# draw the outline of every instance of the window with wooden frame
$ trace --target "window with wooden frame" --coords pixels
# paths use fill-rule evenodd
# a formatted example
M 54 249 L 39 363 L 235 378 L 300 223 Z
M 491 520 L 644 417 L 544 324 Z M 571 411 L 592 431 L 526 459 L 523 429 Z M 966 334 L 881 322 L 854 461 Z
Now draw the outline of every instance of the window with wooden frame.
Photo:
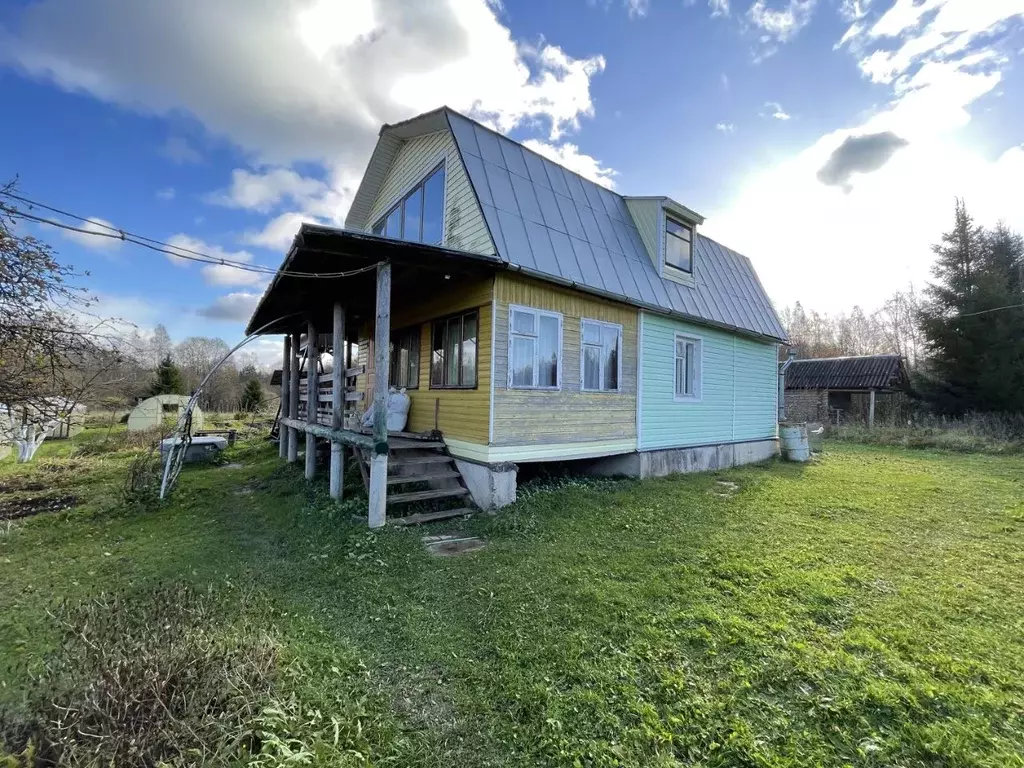
M 408 192 L 383 216 L 377 222 L 372 229 L 373 234 L 404 240 L 436 245 L 441 245 L 443 238 L 443 229 L 445 174 L 444 162 L 435 167 L 427 177 Z
M 430 389 L 453 388 L 471 389 L 477 387 L 477 360 L 479 317 L 477 309 L 433 322 L 432 333 Z
M 389 385 L 396 388 L 415 389 L 419 386 L 420 328 L 416 327 L 402 330 L 394 334 L 391 341 L 390 350 Z
M 581 319 L 580 383 L 582 391 L 601 392 L 619 392 L 621 387 L 622 325 L 589 319 Z
M 676 401 L 695 401 L 701 398 L 702 339 L 677 334 L 674 341 L 675 345 L 675 381 L 674 396 Z
M 508 381 L 508 387 L 514 389 L 559 389 L 561 384 L 562 356 L 562 314 L 519 306 L 509 305 Z

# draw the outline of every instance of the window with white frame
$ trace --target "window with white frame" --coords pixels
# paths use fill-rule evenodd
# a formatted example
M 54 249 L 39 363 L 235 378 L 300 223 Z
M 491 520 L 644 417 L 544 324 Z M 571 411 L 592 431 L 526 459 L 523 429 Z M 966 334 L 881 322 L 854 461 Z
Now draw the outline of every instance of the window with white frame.
M 557 389 L 560 385 L 561 362 L 562 318 L 561 314 L 524 307 L 509 306 L 509 364 L 508 387 L 515 388 Z
M 675 338 L 675 399 L 693 400 L 701 398 L 701 371 L 702 343 L 700 339 L 678 335 Z
M 620 391 L 621 373 L 622 325 L 587 319 L 581 319 L 581 371 L 580 376 L 582 391 Z

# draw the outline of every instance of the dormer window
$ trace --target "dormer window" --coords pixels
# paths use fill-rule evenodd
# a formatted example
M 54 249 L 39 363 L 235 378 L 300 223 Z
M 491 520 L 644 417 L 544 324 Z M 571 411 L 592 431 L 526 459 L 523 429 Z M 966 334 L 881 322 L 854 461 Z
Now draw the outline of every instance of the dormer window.
M 443 239 L 443 226 L 445 169 L 443 164 L 436 168 L 422 181 L 404 195 L 376 224 L 372 229 L 372 234 L 435 245 L 441 244 Z
M 666 215 L 665 264 L 688 274 L 692 273 L 692 246 L 693 232 L 692 227 Z

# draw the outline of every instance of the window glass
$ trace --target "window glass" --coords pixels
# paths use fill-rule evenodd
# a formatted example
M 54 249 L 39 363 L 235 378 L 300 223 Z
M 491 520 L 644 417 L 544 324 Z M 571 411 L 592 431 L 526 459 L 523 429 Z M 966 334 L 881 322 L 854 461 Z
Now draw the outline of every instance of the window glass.
M 583 349 L 583 389 L 594 390 L 600 389 L 601 361 L 601 351 L 599 347 L 591 345 L 586 345 Z
M 537 386 L 544 387 L 554 387 L 558 385 L 559 330 L 559 320 L 555 317 L 545 315 L 539 318 L 539 324 L 540 328 L 538 344 L 538 379 Z
M 416 388 L 418 384 L 419 358 L 419 330 L 414 328 L 397 333 L 391 343 L 390 369 L 389 374 L 389 385 L 401 388 Z
M 424 197 L 422 227 L 422 242 L 429 244 L 441 244 L 443 237 L 443 217 L 445 173 L 443 167 L 434 172 L 424 185 Z
M 601 329 L 602 343 L 602 356 L 604 369 L 603 374 L 603 390 L 618 390 L 619 332 L 616 327 L 604 325 Z
M 599 324 L 590 322 L 583 322 L 583 338 L 582 340 L 584 344 L 601 344 L 601 327 Z
M 397 208 L 387 216 L 385 227 L 385 235 L 394 238 L 401 238 L 401 212 L 400 208 Z
M 700 340 L 682 338 L 676 340 L 675 361 L 675 393 L 677 397 L 700 398 Z
M 695 393 L 695 345 L 689 342 L 686 346 L 686 394 L 691 395 Z
M 461 382 L 463 386 L 476 386 L 477 346 L 477 318 L 474 314 L 465 316 L 463 323 L 462 343 Z
M 513 310 L 512 317 L 512 332 L 514 333 L 534 335 L 536 333 L 535 326 L 535 316 L 533 313 L 519 310 Z
M 383 234 L 384 229 L 385 225 L 385 220 L 382 219 L 373 227 L 372 232 L 375 235 L 379 235 Z
M 522 387 L 532 387 L 534 383 L 534 376 L 533 361 L 536 339 L 532 338 L 514 337 L 512 341 L 511 353 L 512 385 Z
M 445 323 L 434 323 L 432 338 L 431 371 L 430 385 L 439 387 L 444 385 L 444 342 L 443 340 Z
M 461 340 L 462 332 L 462 323 L 461 318 L 453 318 L 447 322 L 447 327 L 445 348 L 446 360 L 446 386 L 457 386 L 459 382 Z
M 405 201 L 403 205 L 403 239 L 411 241 L 420 241 L 421 237 L 421 220 L 423 196 L 422 188 L 417 188 Z
M 687 272 L 692 272 L 692 229 L 666 216 L 665 258 L 666 264 Z

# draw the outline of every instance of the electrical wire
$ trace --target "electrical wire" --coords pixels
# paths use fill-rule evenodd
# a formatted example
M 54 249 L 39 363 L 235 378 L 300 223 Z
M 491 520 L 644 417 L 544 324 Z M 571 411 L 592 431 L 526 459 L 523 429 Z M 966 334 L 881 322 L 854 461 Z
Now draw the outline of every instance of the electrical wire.
M 0 191 L 0 195 L 16 200 L 31 207 L 38 207 L 89 224 L 92 229 L 75 226 L 40 216 L 15 208 L 7 208 L 2 212 L 13 217 L 31 221 L 82 234 L 124 241 L 160 253 L 182 259 L 210 265 L 222 265 L 250 273 L 270 276 L 281 275 L 300 278 L 327 279 L 346 278 L 376 269 L 383 262 L 377 262 L 354 270 L 320 273 L 298 272 L 286 270 L 277 270 L 272 267 L 215 256 L 113 227 L 10 192 Z M 99 227 L 108 231 L 100 231 L 94 228 Z
M 1009 305 L 988 309 L 970 313 L 966 313 L 953 316 L 954 318 L 960 318 L 971 317 L 1008 309 L 1024 308 L 1024 304 L 1017 304 L 1013 305 Z

